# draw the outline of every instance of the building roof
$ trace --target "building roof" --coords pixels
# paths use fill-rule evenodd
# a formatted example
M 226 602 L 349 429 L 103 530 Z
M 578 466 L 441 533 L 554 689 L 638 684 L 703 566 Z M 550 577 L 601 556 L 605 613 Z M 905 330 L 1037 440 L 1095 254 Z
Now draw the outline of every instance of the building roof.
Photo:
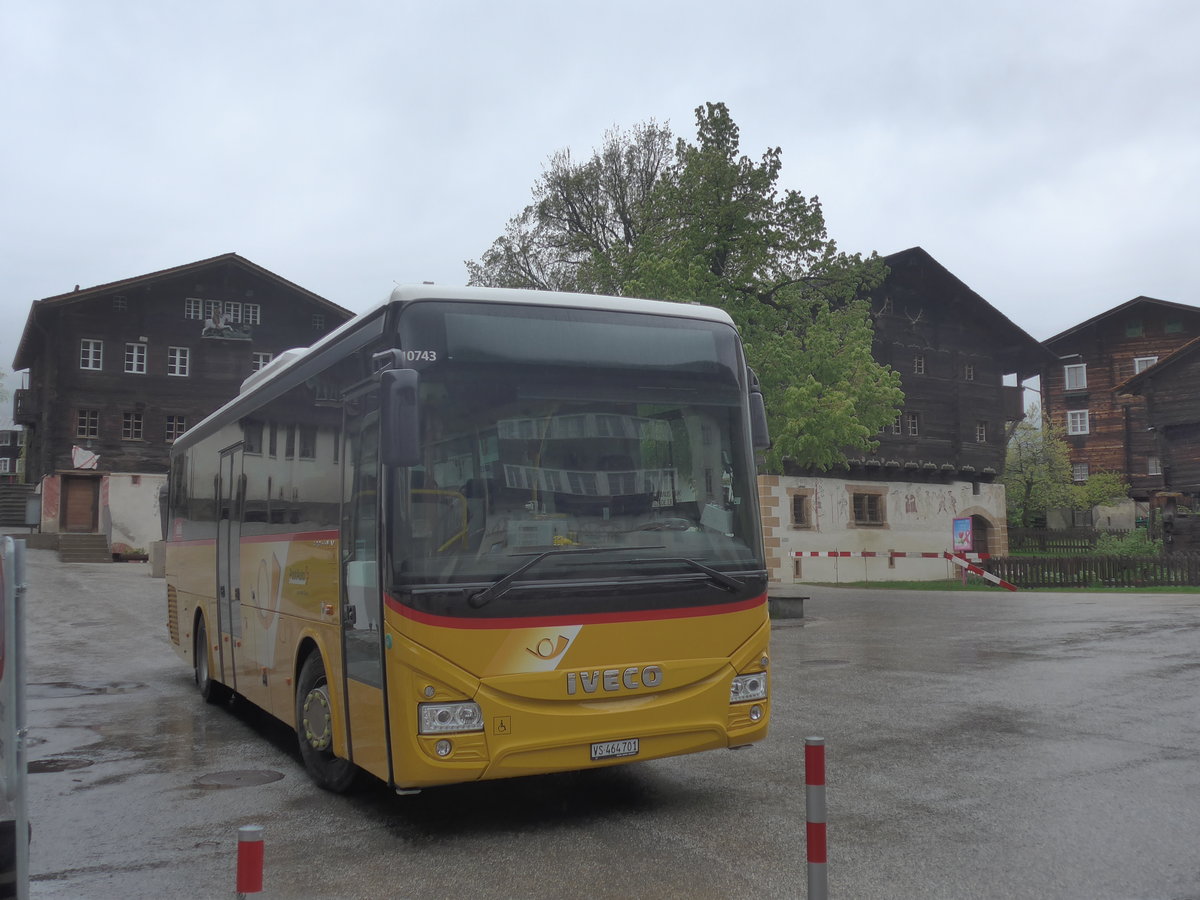
M 1049 338 L 1045 342 L 1048 346 L 1074 335 L 1108 318 L 1116 316 L 1137 306 L 1146 304 L 1191 313 L 1200 313 L 1200 308 L 1186 304 L 1162 300 L 1145 296 L 1139 296 L 1114 307 Z
M 994 336 L 998 355 L 1023 379 L 1039 373 L 1041 366 L 1058 361 L 1057 356 L 954 275 L 919 245 L 884 256 L 883 260 L 898 278 L 906 270 L 922 269 L 923 279 L 930 289 L 939 289 L 964 307 L 963 312 L 986 327 Z M 889 285 L 886 280 L 880 290 L 886 291 Z
M 205 259 L 133 277 L 82 289 L 77 285 L 73 291 L 40 299 L 32 303 L 13 363 L 13 371 L 28 368 L 32 360 L 28 358 L 32 345 L 32 331 L 42 311 L 61 307 L 149 284 L 161 280 L 204 270 L 222 264 L 231 263 L 302 295 L 333 312 L 348 318 L 353 316 L 352 312 L 234 253 L 230 252 Z
M 1140 394 L 1150 381 L 1164 375 L 1170 376 L 1176 366 L 1186 361 L 1200 350 L 1200 337 L 1197 337 L 1177 349 L 1154 364 L 1118 384 L 1112 389 L 1113 393 L 1124 394 Z

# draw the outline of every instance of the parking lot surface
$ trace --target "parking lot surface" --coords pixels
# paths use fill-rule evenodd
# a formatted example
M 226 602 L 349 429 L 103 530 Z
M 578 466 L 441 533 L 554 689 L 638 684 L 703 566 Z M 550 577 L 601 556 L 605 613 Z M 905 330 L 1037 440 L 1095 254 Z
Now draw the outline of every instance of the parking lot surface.
M 1042 898 L 1195 900 L 1200 890 L 1200 596 L 1157 594 L 937 593 L 814 589 L 803 620 L 777 621 L 772 644 L 773 732 L 757 747 L 566 775 L 450 787 L 398 798 L 379 784 L 345 797 L 323 793 L 306 779 L 288 730 L 246 709 L 206 707 L 166 639 L 164 587 L 143 564 L 61 565 L 49 551 L 29 551 L 28 623 L 32 896 L 48 898 L 233 897 L 238 825 L 265 826 L 265 897 L 775 898 L 805 896 L 803 740 L 813 734 L 827 739 L 830 896 L 844 898 Z

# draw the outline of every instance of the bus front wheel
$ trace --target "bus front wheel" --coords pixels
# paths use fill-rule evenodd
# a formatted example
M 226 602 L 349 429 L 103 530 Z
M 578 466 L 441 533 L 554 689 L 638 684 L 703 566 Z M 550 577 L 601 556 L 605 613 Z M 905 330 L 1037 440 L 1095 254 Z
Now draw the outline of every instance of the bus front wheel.
M 355 781 L 358 769 L 349 761 L 335 756 L 332 749 L 333 729 L 328 683 L 320 654 L 314 651 L 305 660 L 301 668 L 296 692 L 296 727 L 301 755 L 310 775 L 317 785 L 327 790 L 338 793 L 347 791 Z
M 231 693 L 227 687 L 212 679 L 210 653 L 204 617 L 199 617 L 196 624 L 194 650 L 194 679 L 202 698 L 208 703 L 221 706 L 230 699 Z

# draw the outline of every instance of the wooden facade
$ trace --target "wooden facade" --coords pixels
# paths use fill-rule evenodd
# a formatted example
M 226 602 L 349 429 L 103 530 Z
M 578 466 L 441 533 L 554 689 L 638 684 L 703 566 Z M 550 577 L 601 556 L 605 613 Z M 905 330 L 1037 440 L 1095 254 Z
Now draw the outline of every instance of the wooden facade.
M 10 423 L 0 423 L 0 484 L 7 483 L 19 483 L 23 481 L 23 454 L 25 438 L 24 430 L 16 427 Z
M 1046 340 L 1046 346 L 1060 359 L 1048 369 L 1041 385 L 1045 415 L 1064 428 L 1076 480 L 1082 480 L 1099 471 L 1119 472 L 1128 479 L 1133 499 L 1143 501 L 1165 488 L 1163 449 L 1158 435 L 1152 431 L 1143 396 L 1128 390 L 1114 390 L 1140 373 L 1148 373 L 1200 334 L 1200 308 L 1140 296 Z
M 878 434 L 879 450 L 871 457 L 853 460 L 852 468 L 871 478 L 910 481 L 914 480 L 991 482 L 1002 471 L 1009 428 L 1024 416 L 1021 381 L 1039 374 L 1050 357 L 1040 344 L 947 270 L 919 246 L 884 257 L 891 274 L 871 298 L 875 332 L 874 358 L 901 373 L 905 401 L 899 417 Z
M 1116 389 L 1117 401 L 1125 403 L 1140 400 L 1140 412 L 1146 424 L 1145 441 L 1150 450 L 1160 461 L 1160 481 L 1163 491 L 1200 497 L 1200 338 L 1196 338 L 1153 366 L 1119 384 Z
M 88 480 L 82 469 L 90 465 L 90 454 L 98 457 L 95 470 L 118 473 L 166 473 L 172 440 L 238 393 L 242 380 L 287 348 L 308 346 L 353 316 L 347 310 L 231 253 L 193 263 L 33 302 L 13 365 L 29 371 L 28 388 L 14 392 L 14 420 L 26 428 L 26 479 L 33 483 L 55 472 L 73 472 L 75 480 Z

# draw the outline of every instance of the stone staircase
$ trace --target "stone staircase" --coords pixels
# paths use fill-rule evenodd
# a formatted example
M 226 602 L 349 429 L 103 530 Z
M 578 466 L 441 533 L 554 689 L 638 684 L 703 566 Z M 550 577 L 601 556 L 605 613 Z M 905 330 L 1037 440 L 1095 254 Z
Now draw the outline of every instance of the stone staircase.
M 24 527 L 26 523 L 26 500 L 35 494 L 35 485 L 13 484 L 0 484 L 0 526 L 5 528 Z
M 59 558 L 62 563 L 71 563 L 112 562 L 112 556 L 106 535 L 102 534 L 62 533 L 59 536 Z

